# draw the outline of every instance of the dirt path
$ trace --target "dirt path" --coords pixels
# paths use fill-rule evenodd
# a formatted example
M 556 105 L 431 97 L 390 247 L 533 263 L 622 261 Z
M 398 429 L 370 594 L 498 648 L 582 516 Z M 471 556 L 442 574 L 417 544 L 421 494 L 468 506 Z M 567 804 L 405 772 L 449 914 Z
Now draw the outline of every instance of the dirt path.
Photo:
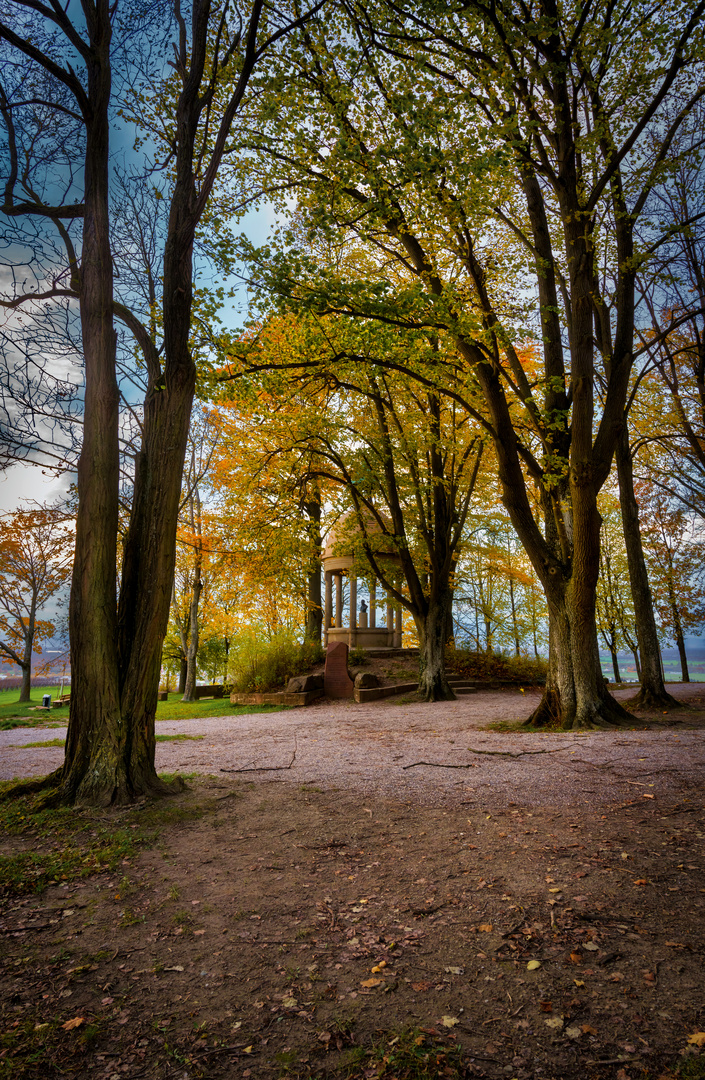
M 329 706 L 275 715 L 158 725 L 161 730 L 205 735 L 203 741 L 159 744 L 159 767 L 208 773 L 175 801 L 157 845 L 124 862 L 119 871 L 50 887 L 40 896 L 6 898 L 0 909 L 0 1080 L 198 1080 L 389 1080 L 393 1077 L 456 1080 L 644 1080 L 705 1078 L 703 958 L 705 954 L 705 784 L 701 709 L 663 718 L 695 726 L 605 734 L 540 736 L 483 732 L 487 720 L 526 713 L 526 699 L 492 692 L 446 705 Z M 9 750 L 21 731 L 14 730 L 2 751 L 43 771 L 56 751 Z M 405 1072 L 393 1062 L 406 1053 L 426 1056 L 426 1072 Z M 2 853 L 33 849 L 31 834 L 2 838 Z M 244 773 L 217 772 L 222 768 L 288 765 L 296 740 L 296 758 L 290 769 Z M 136 811 L 103 811 L 99 820 L 122 824 Z M 466 770 L 409 765 L 421 760 L 472 765 Z
M 489 723 L 517 721 L 527 715 L 539 695 L 534 691 L 504 690 L 478 692 L 453 702 L 430 704 L 385 702 L 361 705 L 347 702 L 327 703 L 280 713 L 166 722 L 158 724 L 158 735 L 190 735 L 189 741 L 160 742 L 157 746 L 158 771 L 219 775 L 228 770 L 257 770 L 246 775 L 266 777 L 268 769 L 284 784 L 319 783 L 356 791 L 365 796 L 374 794 L 438 805 L 477 802 L 503 807 L 519 799 L 526 805 L 604 805 L 638 792 L 669 796 L 705 779 L 705 685 L 675 686 L 674 690 L 692 708 L 657 717 L 668 726 L 661 729 L 559 734 L 498 733 L 485 730 Z M 42 741 L 43 733 L 37 728 L 0 732 L 0 779 L 43 774 L 59 766 L 64 756 L 61 747 L 21 749 L 23 744 Z M 616 695 L 626 699 L 632 691 L 622 690 Z

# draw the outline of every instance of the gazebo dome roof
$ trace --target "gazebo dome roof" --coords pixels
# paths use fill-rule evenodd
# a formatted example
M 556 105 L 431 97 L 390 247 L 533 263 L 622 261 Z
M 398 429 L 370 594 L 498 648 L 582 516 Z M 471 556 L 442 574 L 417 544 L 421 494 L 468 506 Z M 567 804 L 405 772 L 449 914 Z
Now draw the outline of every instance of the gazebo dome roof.
M 356 511 L 350 511 L 340 519 L 329 533 L 323 555 L 323 561 L 348 557 L 352 560 L 355 554 L 364 559 L 364 551 L 362 545 L 363 531 L 360 526 Z M 391 536 L 387 535 L 371 511 L 363 511 L 366 532 L 373 550 L 386 558 L 398 558 L 398 554 L 393 538 L 393 528 L 391 520 L 385 515 L 379 514 L 385 529 Z

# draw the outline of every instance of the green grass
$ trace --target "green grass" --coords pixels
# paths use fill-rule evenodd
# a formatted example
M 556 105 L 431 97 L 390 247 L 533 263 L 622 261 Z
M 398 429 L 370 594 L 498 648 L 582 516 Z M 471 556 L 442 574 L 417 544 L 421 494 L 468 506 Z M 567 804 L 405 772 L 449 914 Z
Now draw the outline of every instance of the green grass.
M 124 860 L 134 857 L 140 849 L 156 842 L 162 825 L 177 820 L 192 819 L 201 812 L 195 802 L 186 806 L 184 797 L 175 797 L 137 808 L 111 810 L 83 808 L 40 808 L 40 797 L 29 795 L 0 802 L 0 833 L 7 837 L 21 838 L 17 845 L 6 844 L 6 849 L 16 846 L 16 852 L 0 856 L 0 895 L 38 893 L 52 883 L 74 881 L 104 870 L 117 870 Z M 12 782 L 1 782 L 0 793 L 12 786 Z
M 157 742 L 176 741 L 196 741 L 204 739 L 205 735 L 192 735 L 181 733 L 176 734 L 156 734 L 155 738 Z
M 68 718 L 68 705 L 58 709 L 44 710 L 36 712 L 30 710 L 42 705 L 42 698 L 45 693 L 51 694 L 53 700 L 58 694 L 60 686 L 34 688 L 31 693 L 31 702 L 23 704 L 18 703 L 20 689 L 6 690 L 0 690 L 0 730 L 6 730 L 21 726 L 26 727 L 53 726 L 55 721 L 65 722 Z
M 38 741 L 16 744 L 11 744 L 11 748 L 17 748 L 19 749 L 32 748 L 64 747 L 65 743 L 65 739 L 61 738 L 57 738 L 49 740 Z
M 463 1063 L 463 1050 L 458 1046 L 444 1043 L 440 1037 L 432 1036 L 415 1027 L 387 1034 L 366 1051 L 361 1047 L 352 1047 L 346 1054 L 338 1075 L 346 1080 L 352 1080 L 363 1075 L 371 1080 L 457 1080 L 461 1080 L 468 1075 Z
M 20 749 L 33 748 L 63 747 L 65 744 L 65 738 L 56 738 L 49 740 L 29 742 L 25 743 L 11 744 L 11 747 Z M 204 739 L 205 735 L 192 735 L 181 733 L 176 734 L 157 734 L 155 738 L 157 742 L 178 741 L 196 741 Z
M 19 727 L 49 727 L 62 726 L 68 721 L 69 705 L 56 709 L 31 711 L 42 704 L 42 695 L 50 692 L 52 699 L 58 695 L 59 687 L 34 688 L 31 703 L 18 704 L 19 690 L 0 690 L 0 730 L 7 730 Z M 158 702 L 155 720 L 159 721 L 243 715 L 277 712 L 289 707 L 278 705 L 232 705 L 228 699 L 205 699 L 199 702 L 184 704 L 179 693 L 172 693 L 166 702 Z
M 186 704 L 181 701 L 181 696 L 177 693 L 170 693 L 167 701 L 157 703 L 156 721 L 214 717 L 219 716 L 231 716 L 278 712 L 288 708 L 288 706 L 276 705 L 232 705 L 228 698 L 220 699 L 205 699 L 198 702 Z

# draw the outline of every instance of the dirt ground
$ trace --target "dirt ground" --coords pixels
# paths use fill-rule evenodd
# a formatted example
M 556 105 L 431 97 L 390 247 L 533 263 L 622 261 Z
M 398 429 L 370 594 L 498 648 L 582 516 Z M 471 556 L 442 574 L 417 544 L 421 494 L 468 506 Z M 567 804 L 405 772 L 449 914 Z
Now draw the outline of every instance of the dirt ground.
M 565 1080 L 575 1078 L 705 1077 L 705 978 L 705 849 L 705 687 L 677 691 L 691 707 L 662 716 L 648 730 L 548 735 L 486 732 L 482 719 L 512 718 L 529 705 L 512 691 L 436 705 L 316 706 L 305 719 L 286 713 L 240 719 L 236 741 L 202 721 L 185 722 L 184 731 L 207 733 L 203 741 L 159 745 L 186 766 L 189 753 L 207 753 L 212 766 L 190 762 L 198 775 L 173 803 L 180 811 L 155 845 L 113 872 L 3 902 L 0 917 L 2 939 L 0 1077 L 90 1077 L 94 1080 L 315 1077 L 393 1078 L 395 1051 L 408 1027 L 436 1053 L 438 1076 Z M 20 836 L 2 838 L 3 855 L 32 842 Z M 454 1073 L 452 1046 L 463 1047 L 463 1064 Z M 118 824 L 124 810 L 107 815 Z

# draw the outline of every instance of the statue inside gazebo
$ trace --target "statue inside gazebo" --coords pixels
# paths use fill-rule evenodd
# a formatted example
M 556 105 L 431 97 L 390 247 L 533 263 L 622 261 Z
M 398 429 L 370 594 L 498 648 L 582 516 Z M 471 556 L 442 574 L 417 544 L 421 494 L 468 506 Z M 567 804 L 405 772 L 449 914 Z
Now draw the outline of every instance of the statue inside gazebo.
M 394 603 L 390 594 L 386 593 L 386 624 L 377 626 L 378 602 L 378 582 L 365 553 L 361 530 L 355 514 L 351 513 L 342 518 L 330 535 L 322 557 L 325 585 L 324 622 L 324 647 L 341 641 L 351 648 L 376 649 L 400 649 L 402 644 L 402 614 L 400 606 Z M 401 577 L 399 556 L 390 537 L 385 536 L 377 521 L 370 515 L 367 525 L 368 541 L 376 559 L 384 568 L 397 587 Z M 349 583 L 348 626 L 343 623 L 343 580 L 346 575 Z M 369 598 L 369 608 L 363 598 L 358 611 L 358 580 L 366 581 Z

